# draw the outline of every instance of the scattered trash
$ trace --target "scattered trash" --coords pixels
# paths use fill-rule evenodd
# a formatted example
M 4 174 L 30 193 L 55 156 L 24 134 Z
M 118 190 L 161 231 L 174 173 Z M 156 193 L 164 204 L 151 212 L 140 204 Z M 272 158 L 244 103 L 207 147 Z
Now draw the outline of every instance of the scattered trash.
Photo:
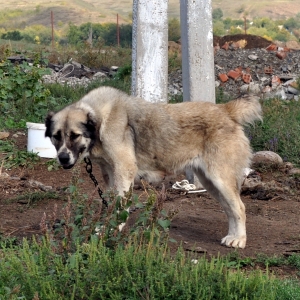
M 199 193 L 206 192 L 206 189 L 196 190 L 196 186 L 194 184 L 190 184 L 188 180 L 185 179 L 179 182 L 180 181 L 177 181 L 172 186 L 172 188 L 178 190 L 189 193 Z

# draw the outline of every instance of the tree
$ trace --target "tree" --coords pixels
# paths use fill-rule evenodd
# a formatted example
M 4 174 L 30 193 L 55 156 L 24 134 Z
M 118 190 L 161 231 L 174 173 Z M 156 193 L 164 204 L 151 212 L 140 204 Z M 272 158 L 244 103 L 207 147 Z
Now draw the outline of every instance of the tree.
M 219 21 L 214 22 L 213 27 L 213 34 L 216 36 L 221 36 L 225 35 L 226 31 L 224 27 L 224 23 L 222 21 L 218 20 Z
M 218 20 L 222 19 L 223 15 L 223 12 L 221 8 L 215 8 L 217 9 L 213 9 L 212 14 L 212 16 L 213 20 Z
M 3 39 L 10 40 L 18 41 L 22 39 L 22 35 L 21 34 L 18 30 L 13 30 L 15 31 L 9 31 L 1 35 L 2 40 Z
M 283 24 L 286 29 L 290 31 L 293 29 L 298 28 L 299 28 L 300 22 L 298 22 L 293 18 L 288 18 Z

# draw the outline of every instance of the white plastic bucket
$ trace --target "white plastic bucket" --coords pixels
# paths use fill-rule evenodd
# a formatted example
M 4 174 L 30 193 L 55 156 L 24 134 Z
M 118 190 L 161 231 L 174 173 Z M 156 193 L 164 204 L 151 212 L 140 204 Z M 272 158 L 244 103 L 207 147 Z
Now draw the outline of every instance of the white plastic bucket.
M 40 123 L 33 123 L 27 122 L 26 125 L 28 129 L 27 151 L 37 153 L 38 156 L 45 158 L 54 158 L 58 155 L 57 154 L 56 150 L 49 137 L 45 137 L 45 132 L 46 128 L 44 124 Z

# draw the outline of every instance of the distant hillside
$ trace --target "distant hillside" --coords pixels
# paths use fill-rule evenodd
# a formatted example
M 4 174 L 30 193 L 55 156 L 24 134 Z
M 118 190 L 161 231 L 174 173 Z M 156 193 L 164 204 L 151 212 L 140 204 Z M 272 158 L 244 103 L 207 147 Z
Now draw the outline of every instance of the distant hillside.
M 50 23 L 50 11 L 53 11 L 55 25 L 61 27 L 65 26 L 70 22 L 78 25 L 82 23 L 91 22 L 97 22 L 101 23 L 108 22 L 116 22 L 116 15 L 119 14 L 121 24 L 131 22 L 132 0 L 51 0 L 47 1 L 37 0 L 24 1 L 20 0 L 0 0 L 0 27 L 7 30 L 21 28 L 35 24 L 40 24 L 48 26 Z M 252 18 L 256 16 L 264 16 L 276 19 L 294 16 L 300 12 L 300 0 L 264 0 L 260 1 L 246 0 L 213 0 L 213 8 L 221 8 L 225 17 L 240 18 L 246 13 L 248 18 Z M 179 4 L 180 0 L 169 0 L 169 13 L 170 17 L 179 17 L 179 13 L 180 9 Z M 14 13 L 10 12 L 14 9 Z

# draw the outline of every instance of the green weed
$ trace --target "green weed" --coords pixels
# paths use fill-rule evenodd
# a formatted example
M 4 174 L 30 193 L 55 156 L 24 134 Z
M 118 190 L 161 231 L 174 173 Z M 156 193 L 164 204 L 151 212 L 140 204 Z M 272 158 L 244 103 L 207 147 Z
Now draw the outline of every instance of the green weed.
M 50 159 L 46 161 L 47 170 L 50 171 L 59 170 L 61 167 L 58 162 L 57 159 Z
M 255 124 L 255 126 L 245 128 L 245 130 L 251 142 L 251 144 L 255 151 L 268 150 L 278 153 L 285 161 L 289 161 L 299 166 L 300 164 L 300 141 L 298 137 L 300 130 L 300 104 L 296 101 L 284 101 L 276 99 L 262 101 L 263 113 L 263 122 Z
M 19 202 L 27 205 L 27 207 L 31 206 L 36 203 L 45 200 L 53 199 L 57 199 L 61 198 L 61 194 L 60 196 L 57 192 L 49 191 L 43 192 L 45 191 L 40 191 L 38 192 L 30 192 L 19 195 L 13 198 L 8 199 L 7 202 Z
M 18 150 L 14 143 L 11 141 L 0 140 L 0 152 L 2 152 L 3 156 L 4 166 L 5 168 L 10 169 L 16 167 L 31 167 L 35 164 L 40 161 L 40 157 L 35 153 L 26 151 L 27 150 Z

